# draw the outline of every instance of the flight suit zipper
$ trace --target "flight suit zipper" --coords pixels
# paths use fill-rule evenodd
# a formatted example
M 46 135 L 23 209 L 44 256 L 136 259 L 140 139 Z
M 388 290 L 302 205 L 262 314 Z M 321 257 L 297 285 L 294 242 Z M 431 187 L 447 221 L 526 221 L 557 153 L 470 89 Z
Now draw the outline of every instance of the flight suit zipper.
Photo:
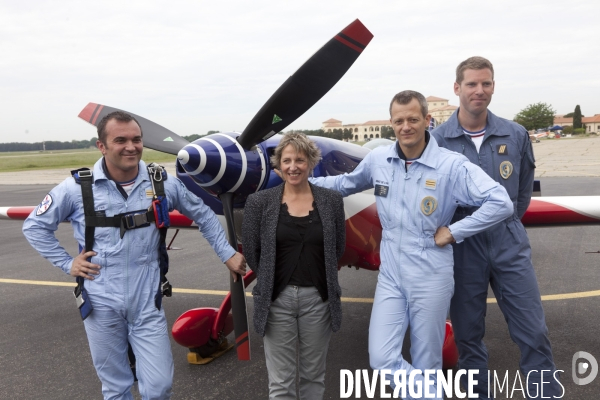
M 500 167 L 495 164 L 495 159 L 494 155 L 495 151 L 494 150 L 493 144 L 491 141 L 489 142 L 490 150 L 491 167 L 493 170 L 493 174 L 489 174 L 491 178 L 495 180 L 496 170 Z
M 486 257 L 491 268 L 495 270 L 496 266 L 492 254 L 493 250 L 492 245 L 493 242 L 491 229 L 485 230 L 486 250 Z M 496 180 L 495 175 L 496 167 L 494 153 L 495 153 L 494 148 L 493 141 L 488 142 L 490 149 L 490 167 L 493 171 L 485 171 L 492 179 Z M 500 287 L 499 300 L 503 299 L 502 298 L 502 287 Z
M 399 231 L 400 235 L 399 234 L 398 249 L 398 259 L 397 261 L 399 266 L 398 271 L 399 277 L 401 278 L 400 270 L 402 266 L 401 262 L 402 250 L 402 244 L 403 240 L 402 238 L 404 229 L 403 228 L 403 220 L 405 212 L 406 204 L 405 200 L 406 182 L 409 178 L 408 174 L 405 172 L 403 185 L 402 190 L 402 196 L 399 203 L 401 206 L 400 227 Z
M 416 177 L 415 186 L 415 192 L 413 205 L 416 206 L 416 211 L 414 211 L 418 214 L 415 216 L 415 225 L 419 231 L 421 231 L 422 225 L 421 223 L 421 227 L 417 226 L 417 223 L 420 219 L 418 213 L 420 212 L 419 191 L 419 182 L 422 176 L 422 172 Z
M 131 323 L 135 322 L 135 318 L 132 308 L 130 311 L 130 284 L 129 279 L 130 257 L 130 250 L 129 241 L 132 231 L 125 234 L 122 240 L 126 242 L 123 244 L 126 250 L 125 275 L 125 298 L 127 313 L 128 314 L 127 319 Z M 129 212 L 128 211 L 128 199 L 125 199 L 125 213 Z M 128 196 L 129 199 L 132 196 Z

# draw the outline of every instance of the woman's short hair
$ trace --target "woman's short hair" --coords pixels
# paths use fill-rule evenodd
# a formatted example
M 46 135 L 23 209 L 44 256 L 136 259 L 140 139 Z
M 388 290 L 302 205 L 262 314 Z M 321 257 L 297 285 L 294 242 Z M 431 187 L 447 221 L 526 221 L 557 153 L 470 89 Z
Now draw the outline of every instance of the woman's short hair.
M 275 149 L 273 154 L 270 158 L 271 163 L 274 168 L 279 169 L 283 150 L 289 145 L 291 145 L 297 153 L 302 153 L 306 155 L 309 168 L 313 169 L 321 159 L 321 153 L 319 148 L 314 141 L 308 138 L 305 134 L 299 133 L 286 133 L 283 137 Z

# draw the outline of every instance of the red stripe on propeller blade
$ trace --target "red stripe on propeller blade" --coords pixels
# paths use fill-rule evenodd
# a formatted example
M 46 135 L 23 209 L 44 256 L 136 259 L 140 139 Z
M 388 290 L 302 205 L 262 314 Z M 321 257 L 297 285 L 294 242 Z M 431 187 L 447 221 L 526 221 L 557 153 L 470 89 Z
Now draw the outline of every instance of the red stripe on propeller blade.
M 84 109 L 79 113 L 78 117 L 86 121 L 91 123 L 92 117 L 98 105 L 99 104 L 93 103 L 88 103 Z
M 341 32 L 345 35 L 358 42 L 364 46 L 367 46 L 373 38 L 373 35 L 357 18 L 354 22 L 349 25 Z

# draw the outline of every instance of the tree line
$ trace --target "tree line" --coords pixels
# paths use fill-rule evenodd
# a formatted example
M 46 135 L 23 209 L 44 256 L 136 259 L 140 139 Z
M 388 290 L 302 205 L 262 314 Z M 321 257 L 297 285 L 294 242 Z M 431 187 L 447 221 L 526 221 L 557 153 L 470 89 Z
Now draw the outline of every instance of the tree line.
M 93 137 L 88 140 L 54 141 L 47 141 L 31 143 L 20 142 L 0 143 L 0 152 L 36 151 L 51 151 L 60 150 L 79 149 L 94 148 L 96 147 L 97 137 Z M 203 135 L 194 134 L 187 136 L 183 136 L 183 138 L 191 142 L 203 136 Z M 218 133 L 218 131 L 210 131 L 206 134 Z
M 58 150 L 79 149 L 83 149 L 92 147 L 96 147 L 97 138 L 95 136 L 89 140 L 56 141 L 47 141 L 31 143 L 18 142 L 4 143 L 0 143 L 0 152 L 32 151 L 49 151 Z
M 53 141 L 47 141 L 31 143 L 20 142 L 0 143 L 0 152 L 37 151 L 48 151 L 77 149 L 96 148 L 97 137 L 93 137 L 89 140 Z M 326 132 L 322 129 L 310 130 L 291 130 L 285 133 L 294 132 L 303 133 L 307 135 L 325 137 L 340 140 L 352 140 L 355 134 L 351 128 L 336 128 L 330 132 Z M 182 137 L 188 141 L 192 142 L 204 136 L 221 132 L 217 130 L 210 130 L 205 135 L 195 134 Z M 380 137 L 385 138 L 393 138 L 394 133 L 391 127 L 384 126 L 379 133 Z M 359 135 L 359 140 L 364 139 Z

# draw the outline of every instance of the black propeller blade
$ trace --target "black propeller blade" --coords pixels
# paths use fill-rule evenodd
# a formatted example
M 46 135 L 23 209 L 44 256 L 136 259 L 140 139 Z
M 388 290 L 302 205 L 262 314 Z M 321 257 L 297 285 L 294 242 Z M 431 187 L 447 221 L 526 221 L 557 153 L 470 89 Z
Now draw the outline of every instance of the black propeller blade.
M 236 349 L 239 360 L 250 360 L 250 346 L 246 302 L 244 283 L 242 278 L 238 273 L 236 283 L 230 276 L 230 285 L 232 314 L 234 326 L 235 342 Z M 233 249 L 237 249 L 237 237 L 236 239 L 233 217 L 233 199 L 234 193 L 230 192 L 226 192 L 219 196 L 222 203 L 227 226 L 228 240 Z
M 243 148 L 248 149 L 281 131 L 307 111 L 333 87 L 351 66 L 371 40 L 373 36 L 367 28 L 357 19 L 345 28 L 327 43 L 308 60 L 276 91 L 255 116 L 243 132 L 237 139 Z
M 171 154 L 177 155 L 182 148 L 190 142 L 169 130 L 149 120 L 130 112 L 111 107 L 93 103 L 90 103 L 80 112 L 79 117 L 95 126 L 97 126 L 103 117 L 114 111 L 123 111 L 133 116 L 139 123 L 142 129 L 144 147 Z

